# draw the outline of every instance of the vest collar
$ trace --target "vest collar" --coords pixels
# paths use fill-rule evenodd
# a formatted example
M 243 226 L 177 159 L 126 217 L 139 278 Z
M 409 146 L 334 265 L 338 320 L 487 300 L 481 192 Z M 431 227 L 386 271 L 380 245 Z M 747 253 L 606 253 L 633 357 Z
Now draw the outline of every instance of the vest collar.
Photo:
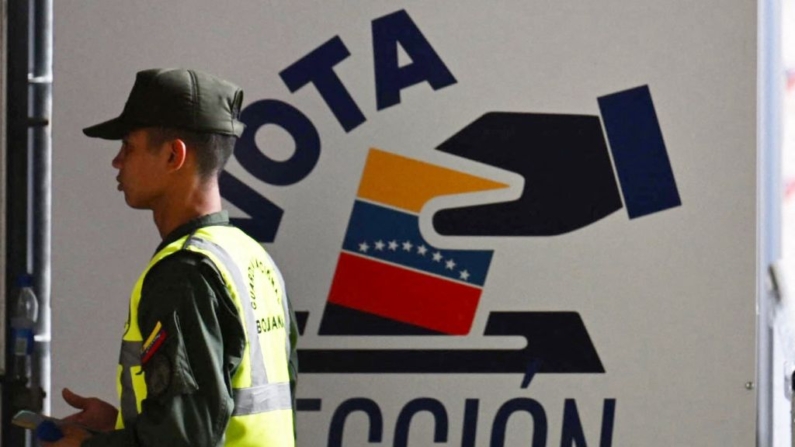
M 194 219 L 180 226 L 167 235 L 158 246 L 155 253 L 157 253 L 170 244 L 185 236 L 186 236 L 201 228 L 209 226 L 229 225 L 229 219 L 227 210 L 222 210 L 222 211 L 202 216 Z

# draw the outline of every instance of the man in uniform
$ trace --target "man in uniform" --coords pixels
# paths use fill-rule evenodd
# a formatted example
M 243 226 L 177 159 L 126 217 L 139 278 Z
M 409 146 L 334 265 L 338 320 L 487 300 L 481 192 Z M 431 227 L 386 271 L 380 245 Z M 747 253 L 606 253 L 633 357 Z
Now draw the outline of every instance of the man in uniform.
M 131 293 L 128 319 L 124 329 L 118 373 L 120 409 L 98 399 L 82 397 L 66 389 L 62 393 L 67 403 L 81 411 L 67 418 L 91 431 L 72 425 L 63 426 L 64 437 L 52 446 L 243 446 L 294 447 L 295 344 L 298 336 L 281 274 L 261 245 L 230 224 L 219 194 L 218 177 L 245 127 L 238 119 L 244 92 L 234 84 L 200 71 L 180 69 L 154 69 L 139 72 L 122 114 L 115 119 L 84 129 L 86 136 L 123 142 L 111 165 L 118 170 L 118 186 L 130 208 L 151 210 L 162 241 Z

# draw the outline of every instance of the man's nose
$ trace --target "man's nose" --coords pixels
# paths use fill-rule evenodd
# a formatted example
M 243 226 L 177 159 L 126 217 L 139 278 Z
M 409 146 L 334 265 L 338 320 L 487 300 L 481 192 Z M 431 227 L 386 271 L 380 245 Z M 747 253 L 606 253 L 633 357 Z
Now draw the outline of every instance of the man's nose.
M 121 169 L 122 160 L 123 156 L 122 151 L 120 150 L 113 159 L 112 162 L 112 166 L 116 169 Z

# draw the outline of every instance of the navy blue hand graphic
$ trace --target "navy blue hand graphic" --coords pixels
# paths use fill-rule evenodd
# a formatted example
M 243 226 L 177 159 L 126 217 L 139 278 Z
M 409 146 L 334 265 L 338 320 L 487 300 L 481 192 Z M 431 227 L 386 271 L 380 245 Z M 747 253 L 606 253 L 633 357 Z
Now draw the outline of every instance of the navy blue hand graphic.
M 610 157 L 612 152 L 629 216 L 633 218 L 664 210 L 681 204 L 648 88 L 644 86 L 600 98 L 599 102 L 611 146 L 608 152 L 599 116 L 490 112 L 480 117 L 440 145 L 437 150 L 514 172 L 524 177 L 525 183 L 521 197 L 514 201 L 442 210 L 435 214 L 433 221 L 436 230 L 443 235 L 496 236 L 550 236 L 568 233 L 595 222 L 623 207 Z

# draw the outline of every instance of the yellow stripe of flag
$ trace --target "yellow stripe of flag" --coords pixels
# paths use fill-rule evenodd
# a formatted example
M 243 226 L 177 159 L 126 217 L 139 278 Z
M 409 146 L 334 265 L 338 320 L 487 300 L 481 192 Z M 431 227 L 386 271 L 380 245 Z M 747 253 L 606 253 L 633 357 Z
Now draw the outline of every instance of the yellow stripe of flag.
M 430 199 L 440 196 L 476 192 L 506 188 L 508 185 L 390 153 L 371 147 L 366 163 L 357 196 L 361 198 L 407 211 L 418 213 Z
M 158 321 L 154 329 L 147 339 L 142 348 L 142 352 L 147 350 L 151 345 L 154 341 L 157 335 L 160 331 L 162 327 L 160 321 Z

